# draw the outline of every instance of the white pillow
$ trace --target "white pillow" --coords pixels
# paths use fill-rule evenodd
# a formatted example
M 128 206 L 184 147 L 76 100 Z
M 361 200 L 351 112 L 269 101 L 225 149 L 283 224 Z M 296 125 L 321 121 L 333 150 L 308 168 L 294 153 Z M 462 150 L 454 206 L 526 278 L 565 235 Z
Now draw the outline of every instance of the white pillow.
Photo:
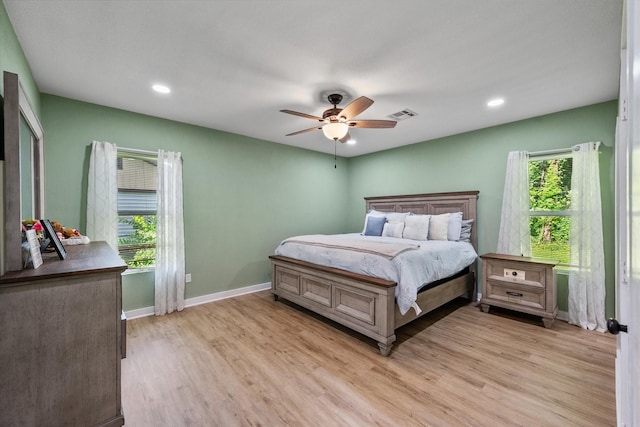
M 393 212 L 395 213 L 388 213 L 387 212 L 386 217 L 389 222 L 404 222 L 409 213 L 399 213 Z
M 451 213 L 449 218 L 447 238 L 450 241 L 460 241 L 460 235 L 462 223 L 462 212 L 454 212 L 456 213 Z
M 368 214 L 378 216 L 385 216 L 389 222 L 403 222 L 406 217 L 407 216 L 411 214 L 407 212 L 406 213 L 402 212 L 403 213 L 397 212 L 385 212 L 372 209 L 370 210 L 369 210 Z
M 429 231 L 430 215 L 410 215 L 405 218 L 403 234 L 402 235 L 403 238 L 417 240 L 427 240 L 428 235 Z M 446 229 L 445 234 L 446 236 Z
M 450 213 L 445 213 L 447 214 L 432 215 L 429 225 L 428 240 L 448 240 L 448 228 Z
M 403 238 L 403 233 L 405 226 L 405 222 L 388 222 L 384 224 L 382 236 L 388 237 Z

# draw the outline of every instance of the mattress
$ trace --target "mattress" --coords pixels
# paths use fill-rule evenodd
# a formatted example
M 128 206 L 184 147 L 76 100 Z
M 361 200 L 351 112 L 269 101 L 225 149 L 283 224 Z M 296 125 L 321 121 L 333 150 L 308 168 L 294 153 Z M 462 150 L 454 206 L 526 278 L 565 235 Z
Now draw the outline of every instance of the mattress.
M 285 240 L 275 249 L 275 254 L 312 263 L 393 281 L 398 284 L 395 291 L 396 301 L 403 316 L 416 302 L 418 291 L 424 286 L 432 282 L 452 276 L 474 263 L 478 256 L 472 245 L 467 242 L 445 241 L 420 241 L 390 237 L 364 236 L 353 232 L 353 234 L 332 235 L 334 244 L 321 246 L 303 243 L 304 235 Z M 411 246 L 411 250 L 404 250 L 392 258 L 374 253 L 349 249 L 340 247 L 340 241 L 353 242 L 354 239 L 361 239 L 369 244 L 377 242 L 384 243 L 405 244 Z

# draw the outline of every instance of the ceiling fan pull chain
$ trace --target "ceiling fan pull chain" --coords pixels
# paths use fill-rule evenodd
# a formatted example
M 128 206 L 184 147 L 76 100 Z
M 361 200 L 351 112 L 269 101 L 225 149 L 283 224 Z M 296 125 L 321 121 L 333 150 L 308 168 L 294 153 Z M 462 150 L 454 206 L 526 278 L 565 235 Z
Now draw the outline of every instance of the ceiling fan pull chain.
M 334 168 L 337 168 L 337 139 L 334 139 Z

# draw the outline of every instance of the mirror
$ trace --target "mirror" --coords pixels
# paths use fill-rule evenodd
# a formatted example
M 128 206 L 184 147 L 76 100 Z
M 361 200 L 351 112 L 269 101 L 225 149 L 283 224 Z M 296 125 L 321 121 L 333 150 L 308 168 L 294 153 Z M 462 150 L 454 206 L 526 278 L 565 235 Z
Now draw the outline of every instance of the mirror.
M 21 219 L 26 218 L 34 218 L 41 219 L 44 215 L 44 157 L 43 146 L 44 140 L 42 127 L 29 102 L 25 92 L 19 82 L 17 74 L 4 71 L 4 158 L 5 162 L 4 191 L 5 207 L 4 211 L 5 229 L 5 271 L 14 271 L 22 269 L 21 237 Z
M 32 154 L 32 134 L 26 123 L 25 119 L 21 115 L 20 120 L 20 183 L 21 205 L 21 219 L 34 218 L 33 203 Z

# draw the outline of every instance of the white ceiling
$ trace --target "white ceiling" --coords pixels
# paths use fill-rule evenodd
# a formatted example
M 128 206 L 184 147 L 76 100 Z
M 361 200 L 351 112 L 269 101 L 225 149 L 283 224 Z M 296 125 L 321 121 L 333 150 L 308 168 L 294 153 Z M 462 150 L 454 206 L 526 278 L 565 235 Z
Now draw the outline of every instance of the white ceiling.
M 622 0 L 409 0 L 303 1 L 299 0 L 125 1 L 4 0 L 8 14 L 42 92 L 333 154 L 333 144 L 318 131 L 289 137 L 284 134 L 314 126 L 311 120 L 278 112 L 284 108 L 317 115 L 330 106 L 319 94 L 337 88 L 355 98 L 364 95 L 376 101 L 358 119 L 382 119 L 407 107 L 419 115 L 399 122 L 395 129 L 351 129 L 358 144 L 338 146 L 338 155 L 350 157 L 609 100 L 617 99 Z M 158 81 L 172 87 L 171 95 L 159 95 L 149 88 Z M 506 100 L 502 107 L 490 110 L 485 103 L 498 95 Z

